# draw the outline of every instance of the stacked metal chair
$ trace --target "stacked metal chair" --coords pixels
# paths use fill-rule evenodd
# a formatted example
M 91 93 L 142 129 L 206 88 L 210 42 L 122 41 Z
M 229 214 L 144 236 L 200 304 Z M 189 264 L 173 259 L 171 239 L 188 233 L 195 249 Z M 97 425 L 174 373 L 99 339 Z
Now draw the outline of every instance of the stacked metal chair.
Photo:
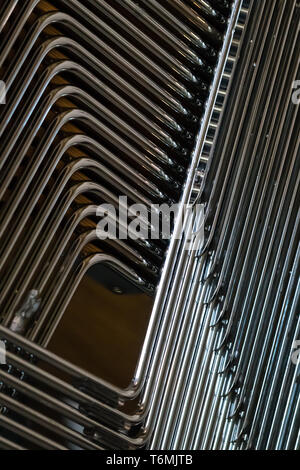
M 6 104 L 0 106 L 0 338 L 6 346 L 6 364 L 0 367 L 0 448 L 9 449 L 299 449 L 299 364 L 291 360 L 294 344 L 299 339 L 298 288 L 299 108 L 291 99 L 292 87 L 299 74 L 299 4 L 295 1 L 159 0 L 25 0 L 8 0 L 0 4 L 0 72 L 6 87 Z M 145 318 L 130 384 L 116 383 L 51 350 L 52 339 L 88 272 L 99 277 L 109 293 L 112 307 L 121 309 L 124 301 L 118 285 L 144 299 L 141 315 Z M 115 222 L 120 196 L 127 196 L 128 204 L 143 203 L 150 214 L 152 204 L 180 203 L 171 240 L 119 239 L 102 241 L 97 236 L 97 206 L 107 202 L 117 209 L 107 215 Z M 126 333 L 120 328 L 115 343 Z M 151 231 L 147 217 L 141 222 Z M 87 313 L 82 311 L 82 326 Z
M 6 365 L 1 368 L 1 389 L 0 440 L 2 448 L 81 448 L 86 449 L 143 447 L 148 440 L 151 432 L 145 432 L 144 425 L 148 412 L 141 397 L 151 357 L 140 356 L 130 386 L 122 388 L 88 372 L 49 351 L 52 336 L 85 275 L 98 268 L 153 299 L 167 248 L 167 240 L 98 240 L 97 235 L 97 205 L 108 202 L 118 210 L 119 196 L 127 196 L 128 204 L 143 203 L 151 212 L 151 205 L 177 202 L 181 199 L 199 126 L 209 92 L 231 9 L 230 3 L 218 0 L 209 2 L 161 2 L 50 0 L 2 1 L 0 8 L 1 47 L 0 52 L 1 79 L 6 85 L 6 104 L 0 107 L 1 251 L 0 272 L 1 338 L 6 344 Z M 149 311 L 147 337 L 154 335 L 157 327 Z M 114 222 L 117 214 L 113 211 L 109 215 Z
M 213 118 L 210 125 L 217 123 L 217 132 L 212 142 L 210 159 L 201 181 L 195 185 L 192 195 L 194 232 L 203 229 L 202 239 L 195 239 L 194 249 L 186 255 L 184 249 L 179 250 L 176 268 L 168 297 L 173 314 L 169 329 L 169 342 L 174 347 L 167 349 L 161 363 L 159 381 L 164 381 L 156 401 L 156 426 L 151 445 L 152 449 L 259 450 L 286 450 L 299 449 L 300 408 L 299 403 L 299 119 L 299 106 L 292 98 L 295 80 L 299 79 L 299 5 L 295 2 L 253 2 L 243 33 L 236 64 L 219 121 Z M 197 216 L 197 205 L 203 207 L 204 215 Z

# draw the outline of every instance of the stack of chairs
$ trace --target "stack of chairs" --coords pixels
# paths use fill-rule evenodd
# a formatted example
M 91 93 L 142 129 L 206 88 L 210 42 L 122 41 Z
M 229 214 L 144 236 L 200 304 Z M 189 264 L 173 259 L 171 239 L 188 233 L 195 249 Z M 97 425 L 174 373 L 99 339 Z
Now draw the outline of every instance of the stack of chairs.
M 0 106 L 0 336 L 6 347 L 6 363 L 0 369 L 0 444 L 2 448 L 97 449 L 133 449 L 148 446 L 154 425 L 145 425 L 149 415 L 150 400 L 145 404 L 145 384 L 149 381 L 150 342 L 154 350 L 158 325 L 152 313 L 168 247 L 168 239 L 132 239 L 101 240 L 97 235 L 97 206 L 110 203 L 109 219 L 121 230 L 122 224 L 118 217 L 119 197 L 126 196 L 129 204 L 144 204 L 149 215 L 153 204 L 170 204 L 181 202 L 199 132 L 227 31 L 232 28 L 240 3 L 223 0 L 175 0 L 169 1 L 97 0 L 2 0 L 0 7 L 0 78 L 6 86 L 6 103 Z M 204 168 L 208 157 L 202 156 L 197 163 Z M 147 230 L 152 229 L 146 216 L 142 221 Z
M 196 233 L 202 228 L 202 236 L 195 242 L 193 251 L 178 250 L 176 269 L 164 311 L 165 317 L 172 301 L 172 316 L 168 327 L 170 347 L 165 349 L 161 359 L 156 397 L 156 426 L 150 445 L 151 449 L 258 450 L 300 450 L 299 420 L 300 415 L 299 360 L 300 329 L 299 314 L 299 102 L 296 91 L 299 78 L 299 1 L 251 2 L 247 21 L 244 27 L 235 65 L 213 141 L 206 169 L 193 191 L 194 216 L 192 222 Z

